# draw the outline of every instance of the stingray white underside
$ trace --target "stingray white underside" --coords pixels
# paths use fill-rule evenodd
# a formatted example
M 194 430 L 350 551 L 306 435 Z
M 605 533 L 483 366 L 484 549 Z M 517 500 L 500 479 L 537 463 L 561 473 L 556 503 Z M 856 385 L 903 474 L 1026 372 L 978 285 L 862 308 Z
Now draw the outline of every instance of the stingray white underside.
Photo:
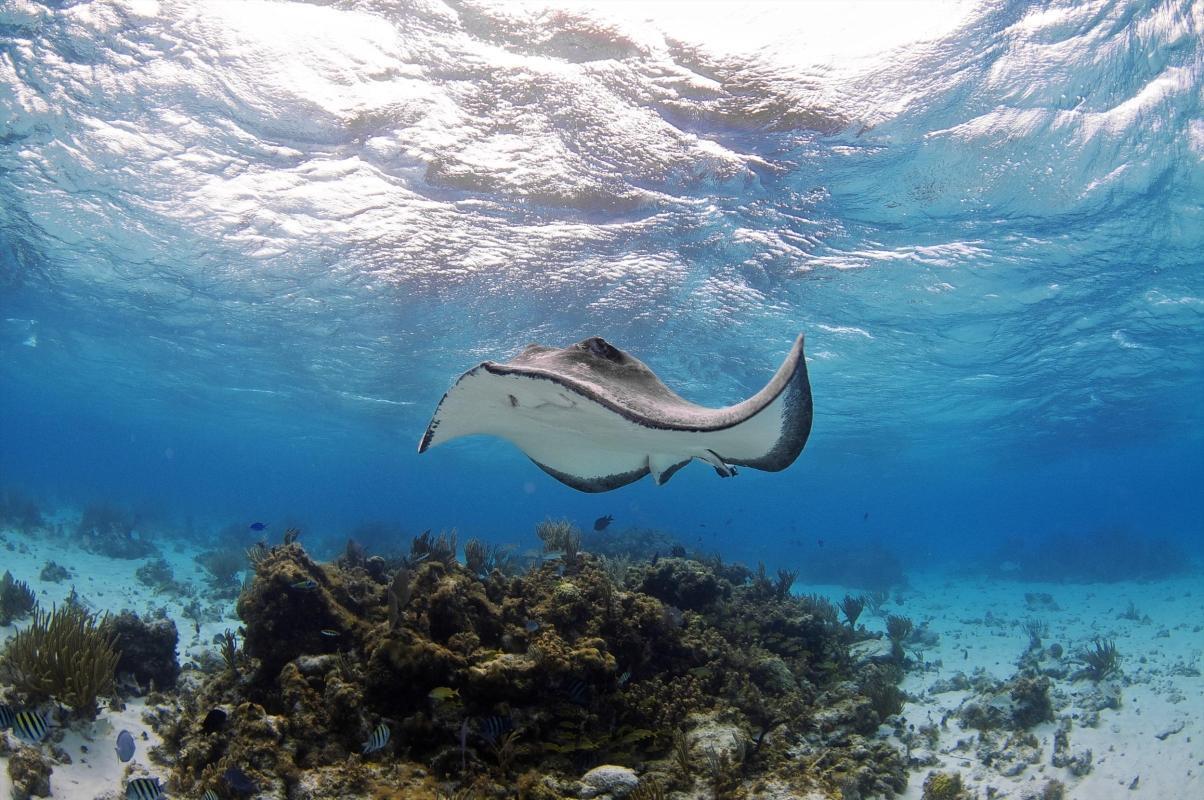
M 723 476 L 734 474 L 731 464 L 756 461 L 771 451 L 782 437 L 784 393 L 750 417 L 716 430 L 667 429 L 650 420 L 632 419 L 552 378 L 522 373 L 496 374 L 482 365 L 464 374 L 439 404 L 425 448 L 467 435 L 486 434 L 506 439 L 560 480 L 584 491 L 600 491 L 627 483 L 650 473 L 659 485 L 668 479 L 676 470 L 693 459 L 705 460 Z

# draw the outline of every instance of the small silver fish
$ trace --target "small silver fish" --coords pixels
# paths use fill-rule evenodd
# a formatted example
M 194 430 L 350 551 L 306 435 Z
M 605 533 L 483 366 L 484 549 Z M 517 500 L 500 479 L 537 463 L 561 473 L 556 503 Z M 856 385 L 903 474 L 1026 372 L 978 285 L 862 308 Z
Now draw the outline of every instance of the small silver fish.
M 361 750 L 364 755 L 369 754 L 381 750 L 389 741 L 391 734 L 389 727 L 384 723 L 380 723 L 374 730 L 368 740 L 363 743 Z
M 339 632 L 329 629 L 323 629 L 319 632 L 321 636 L 329 638 L 336 638 L 340 636 Z
M 317 582 L 311 579 L 304 579 L 291 584 L 291 588 L 306 591 L 315 590 L 318 586 Z

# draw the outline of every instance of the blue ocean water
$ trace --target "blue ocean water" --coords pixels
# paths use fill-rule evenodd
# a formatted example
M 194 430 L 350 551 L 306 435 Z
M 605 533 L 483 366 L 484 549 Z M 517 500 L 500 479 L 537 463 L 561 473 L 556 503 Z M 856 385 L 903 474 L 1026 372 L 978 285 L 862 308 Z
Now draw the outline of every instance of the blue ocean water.
M 833 549 L 879 544 L 911 566 L 961 562 L 1053 535 L 1089 537 L 1112 531 L 1169 540 L 1197 556 L 1204 541 L 1204 117 L 1204 13 L 1194 1 L 916 3 L 896 21 L 882 4 L 842 18 L 824 4 L 681 12 L 680 8 L 459 2 L 175 3 L 6 1 L 0 13 L 0 485 L 21 487 L 50 508 L 107 500 L 159 521 L 160 530 L 212 531 L 249 519 L 301 523 L 312 540 L 339 543 L 363 520 L 393 521 L 408 535 L 430 528 L 530 546 L 535 522 L 549 516 L 663 529 L 695 548 L 787 568 Z M 507 360 L 530 341 L 560 346 L 597 334 L 638 356 L 685 398 L 715 407 L 741 401 L 764 385 L 798 333 L 805 332 L 815 406 L 814 433 L 799 461 L 780 474 L 744 470 L 730 481 L 695 463 L 660 488 L 647 481 L 610 493 L 586 496 L 554 482 L 508 444 L 476 438 L 417 455 L 417 443 L 439 398 L 458 374 L 484 359 Z

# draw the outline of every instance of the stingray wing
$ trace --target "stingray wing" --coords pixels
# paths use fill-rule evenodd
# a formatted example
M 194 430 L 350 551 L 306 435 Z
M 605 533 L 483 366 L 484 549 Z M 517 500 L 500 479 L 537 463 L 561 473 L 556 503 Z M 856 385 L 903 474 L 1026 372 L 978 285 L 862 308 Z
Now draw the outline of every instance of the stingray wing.
M 596 338 L 560 350 L 532 347 L 508 364 L 485 362 L 463 374 L 441 400 L 421 442 L 419 452 L 452 439 L 475 434 L 495 435 L 514 443 L 547 473 L 578 490 L 596 492 L 617 488 L 651 474 L 661 484 L 694 457 L 708 462 L 722 475 L 734 474 L 733 464 L 774 471 L 790 466 L 805 444 L 812 422 L 811 396 L 801 335 L 772 379 L 760 392 L 740 404 L 715 410 L 687 402 L 669 390 L 641 362 Z

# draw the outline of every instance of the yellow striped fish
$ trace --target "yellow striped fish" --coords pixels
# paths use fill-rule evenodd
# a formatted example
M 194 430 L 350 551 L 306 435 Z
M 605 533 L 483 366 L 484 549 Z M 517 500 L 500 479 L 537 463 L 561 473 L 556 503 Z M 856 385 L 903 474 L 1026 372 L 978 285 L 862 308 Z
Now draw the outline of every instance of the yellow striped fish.
M 12 725 L 14 732 L 19 739 L 28 743 L 36 744 L 42 741 L 49 730 L 49 726 L 45 718 L 41 713 L 34 711 L 20 711 L 15 714 Z
M 8 729 L 13 725 L 15 717 L 15 711 L 9 706 L 5 704 L 0 704 L 0 731 Z

